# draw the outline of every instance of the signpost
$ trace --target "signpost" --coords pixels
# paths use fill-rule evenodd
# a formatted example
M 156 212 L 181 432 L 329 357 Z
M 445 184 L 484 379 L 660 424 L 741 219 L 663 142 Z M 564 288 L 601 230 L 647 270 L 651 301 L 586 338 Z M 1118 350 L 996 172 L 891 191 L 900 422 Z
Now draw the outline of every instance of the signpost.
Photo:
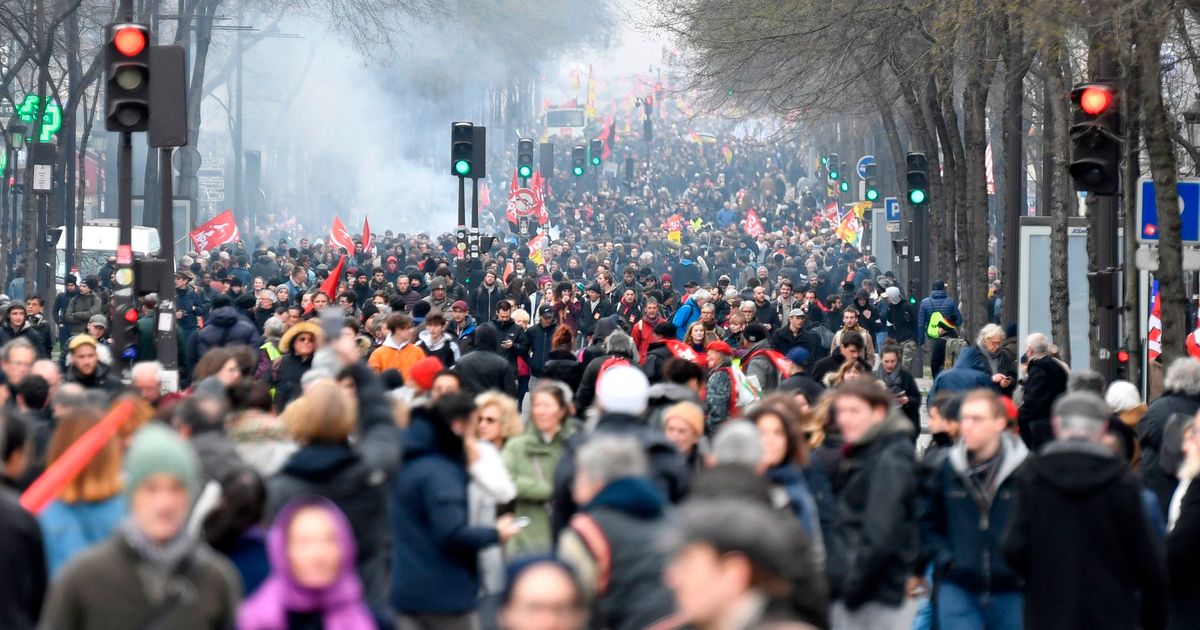
M 1181 237 L 1184 244 L 1200 245 L 1200 179 L 1191 178 L 1178 180 L 1177 193 L 1179 197 L 1181 220 Z M 1137 196 L 1138 242 L 1157 244 L 1159 224 L 1154 182 L 1148 178 L 1143 178 L 1138 181 Z
M 866 168 L 869 165 L 875 163 L 875 157 L 872 155 L 866 155 L 861 157 L 857 164 L 857 172 L 860 178 L 864 179 L 867 177 Z

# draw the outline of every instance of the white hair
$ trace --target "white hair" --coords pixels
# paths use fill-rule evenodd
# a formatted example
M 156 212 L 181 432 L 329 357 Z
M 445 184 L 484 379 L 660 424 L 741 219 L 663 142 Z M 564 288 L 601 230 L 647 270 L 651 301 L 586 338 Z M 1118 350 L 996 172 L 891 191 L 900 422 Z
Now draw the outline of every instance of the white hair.
M 1200 396 L 1200 360 L 1187 357 L 1175 359 L 1168 367 L 1164 377 L 1163 385 L 1165 391 L 1182 393 L 1191 396 Z
M 136 379 L 139 374 L 145 374 L 153 377 L 154 380 L 161 383 L 165 369 L 164 365 L 158 361 L 142 361 L 134 364 L 131 369 L 131 378 Z
M 693 301 L 698 302 L 707 301 L 711 299 L 711 294 L 707 290 L 703 289 L 698 289 L 692 296 Z
M 998 325 L 993 323 L 989 323 L 981 328 L 976 339 L 976 345 L 982 347 L 986 340 L 997 336 L 1004 337 L 1005 335 L 1004 329 Z
M 647 475 L 648 465 L 646 456 L 641 443 L 632 437 L 600 435 L 592 438 L 579 449 L 576 459 L 578 472 L 583 474 L 591 482 L 605 485 L 619 479 Z
M 1048 353 L 1050 349 L 1050 344 L 1048 339 L 1043 333 L 1031 333 L 1027 339 L 1027 347 L 1031 350 L 1033 355 L 1038 356 L 1043 355 Z

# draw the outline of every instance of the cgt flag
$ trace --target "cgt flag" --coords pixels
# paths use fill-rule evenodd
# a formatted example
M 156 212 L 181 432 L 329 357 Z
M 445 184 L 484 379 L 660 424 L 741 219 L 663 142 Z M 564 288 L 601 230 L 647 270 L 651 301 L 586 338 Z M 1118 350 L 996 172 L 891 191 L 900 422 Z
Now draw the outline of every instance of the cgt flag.
M 748 210 L 744 225 L 747 235 L 753 238 L 757 238 L 765 232 L 765 229 L 755 210 L 752 208 Z
M 240 240 L 239 232 L 232 211 L 228 209 L 212 219 L 193 230 L 189 234 L 195 248 L 199 252 L 207 252 L 224 244 Z
M 335 216 L 330 233 L 330 242 L 337 246 L 345 249 L 347 253 L 353 253 L 355 249 L 353 240 L 339 217 Z

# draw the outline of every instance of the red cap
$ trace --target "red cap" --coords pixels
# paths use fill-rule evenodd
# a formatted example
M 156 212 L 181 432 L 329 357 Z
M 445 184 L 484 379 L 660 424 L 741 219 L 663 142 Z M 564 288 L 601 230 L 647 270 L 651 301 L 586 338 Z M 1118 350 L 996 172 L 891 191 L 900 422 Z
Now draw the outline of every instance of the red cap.
M 429 391 L 432 387 L 436 375 L 444 369 L 444 365 L 437 357 L 427 357 L 416 362 L 412 367 L 410 371 L 410 378 L 415 385 L 422 391 Z
M 708 351 L 715 351 L 723 354 L 732 356 L 734 354 L 733 350 L 729 345 L 729 344 L 723 341 L 713 341 L 707 344 L 706 349 Z
M 466 302 L 462 300 L 457 300 L 451 306 L 452 310 L 456 310 L 469 311 L 469 308 Z

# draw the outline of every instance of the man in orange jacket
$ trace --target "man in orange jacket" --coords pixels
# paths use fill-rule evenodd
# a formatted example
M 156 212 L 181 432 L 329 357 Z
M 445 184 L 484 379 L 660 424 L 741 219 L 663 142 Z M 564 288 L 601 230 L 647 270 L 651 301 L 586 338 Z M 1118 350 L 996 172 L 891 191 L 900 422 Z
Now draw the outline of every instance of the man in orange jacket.
M 389 369 L 397 369 L 407 382 L 410 377 L 410 372 L 413 365 L 425 357 L 425 353 L 412 343 L 415 331 L 413 320 L 409 315 L 402 313 L 393 313 L 386 319 L 384 326 L 389 332 L 382 345 L 373 352 L 368 361 L 369 366 L 375 371 L 380 373 Z

